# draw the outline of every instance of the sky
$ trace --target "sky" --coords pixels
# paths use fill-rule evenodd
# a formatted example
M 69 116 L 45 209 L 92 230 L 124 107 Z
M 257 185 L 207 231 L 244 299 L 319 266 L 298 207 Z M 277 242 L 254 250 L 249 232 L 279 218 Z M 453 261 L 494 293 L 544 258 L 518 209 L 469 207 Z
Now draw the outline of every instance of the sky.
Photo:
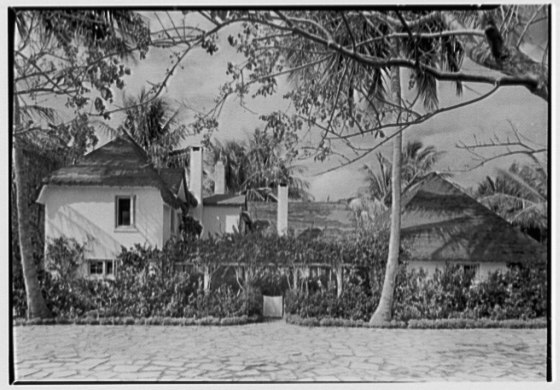
M 464 172 L 477 163 L 467 151 L 456 148 L 458 143 L 472 144 L 476 140 L 483 142 L 496 137 L 502 141 L 512 136 L 512 126 L 536 145 L 547 145 L 548 109 L 545 101 L 533 95 L 523 87 L 504 87 L 492 96 L 480 102 L 439 115 L 421 124 L 410 128 L 405 132 L 404 141 L 419 140 L 425 145 L 432 145 L 445 153 L 435 167 L 436 171 L 453 173 L 452 180 L 463 187 L 473 187 L 488 175 L 495 175 L 497 168 L 506 168 L 514 161 L 527 162 L 526 157 L 515 156 L 494 161 L 480 168 Z M 201 49 L 194 49 L 183 62 L 184 68 L 176 70 L 162 96 L 173 104 L 182 106 L 182 120 L 186 125 L 193 120 L 194 110 L 207 111 L 211 106 L 220 86 L 229 79 L 225 72 L 228 61 L 235 62 L 243 58 L 224 40 L 234 29 L 220 31 L 219 51 L 211 56 Z M 336 200 L 356 196 L 366 185 L 361 168 L 365 163 L 375 164 L 375 152 L 354 164 L 327 173 L 322 173 L 341 164 L 339 158 L 331 158 L 324 162 L 304 161 L 297 163 L 307 168 L 302 177 L 310 182 L 310 191 L 316 200 Z M 247 98 L 242 106 L 237 98 L 232 98 L 224 107 L 219 119 L 219 131 L 213 135 L 220 140 L 233 139 L 243 139 L 256 128 L 263 128 L 263 122 L 259 119 L 260 115 L 279 110 L 290 111 L 290 102 L 281 97 L 290 88 L 285 79 L 279 78 L 279 87 L 276 96 L 255 99 Z M 125 91 L 128 96 L 134 96 L 150 82 L 156 82 L 162 79 L 165 70 L 169 65 L 169 52 L 157 49 L 151 49 L 146 60 L 131 65 L 132 74 L 126 81 Z M 457 98 L 454 84 L 439 83 L 440 108 L 475 98 L 490 90 L 491 86 L 480 84 L 465 84 L 463 96 Z M 495 73 L 479 66 L 465 58 L 462 70 L 482 74 Z M 151 11 L 142 14 L 150 19 L 152 28 L 158 28 L 161 20 L 165 26 L 170 24 L 166 14 L 160 14 L 159 21 Z M 378 143 L 371 137 L 365 137 L 359 141 L 362 146 Z M 109 124 L 116 128 L 122 119 L 121 115 L 115 115 Z M 170 14 L 176 23 L 181 21 L 184 16 L 178 12 Z M 389 143 L 378 150 L 389 156 L 391 147 Z M 197 144 L 200 137 L 190 137 L 185 144 Z M 204 25 L 204 20 L 188 19 L 197 23 Z M 102 135 L 100 145 L 107 141 Z

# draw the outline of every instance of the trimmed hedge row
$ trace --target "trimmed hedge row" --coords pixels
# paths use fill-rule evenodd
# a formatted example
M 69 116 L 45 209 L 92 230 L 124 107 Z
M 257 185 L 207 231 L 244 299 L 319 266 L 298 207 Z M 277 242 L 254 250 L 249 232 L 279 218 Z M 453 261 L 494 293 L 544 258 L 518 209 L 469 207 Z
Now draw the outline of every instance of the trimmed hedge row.
M 224 326 L 241 325 L 262 322 L 262 317 L 257 315 L 251 316 L 244 316 L 238 317 L 231 317 L 219 318 L 211 316 L 199 318 L 152 317 L 148 318 L 118 317 L 83 317 L 75 318 L 63 317 L 40 319 L 33 319 L 29 320 L 23 319 L 18 319 L 14 320 L 14 326 L 21 326 L 48 325 L 136 325 L 152 325 L 175 326 Z
M 373 328 L 428 329 L 460 329 L 493 328 L 524 329 L 547 328 L 547 319 L 543 317 L 527 320 L 495 320 L 486 318 L 484 319 L 463 319 L 409 320 L 408 322 L 395 320 L 378 325 L 372 325 L 365 321 L 361 320 L 354 321 L 346 319 L 327 317 L 320 319 L 312 317 L 304 318 L 297 315 L 286 315 L 286 322 L 295 325 L 313 327 L 356 327 Z
M 366 234 L 360 233 L 335 240 L 331 239 L 319 239 L 309 240 L 288 235 L 283 236 L 267 235 L 258 232 L 246 234 L 228 234 L 217 236 L 211 236 L 205 239 L 195 239 L 187 235 L 178 235 L 171 238 L 160 253 L 151 253 L 154 260 L 165 263 L 183 262 L 187 261 L 207 265 L 217 265 L 234 262 L 238 262 L 253 266 L 259 266 L 272 264 L 278 266 L 289 266 L 293 264 L 321 263 L 335 266 L 342 263 L 378 268 L 378 265 L 385 264 L 388 248 L 388 232 L 383 231 L 376 234 Z

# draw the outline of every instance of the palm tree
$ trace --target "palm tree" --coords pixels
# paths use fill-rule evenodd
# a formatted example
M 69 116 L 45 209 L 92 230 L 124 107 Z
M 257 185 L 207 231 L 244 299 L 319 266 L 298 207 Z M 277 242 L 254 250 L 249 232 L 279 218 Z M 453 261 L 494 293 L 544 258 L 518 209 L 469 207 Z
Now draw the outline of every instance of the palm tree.
M 187 136 L 186 127 L 178 122 L 179 109 L 173 110 L 170 105 L 165 99 L 160 97 L 152 100 L 148 93 L 143 88 L 137 97 L 124 97 L 124 105 L 127 107 L 125 120 L 118 130 L 129 134 L 147 153 L 156 168 L 164 167 L 183 166 L 184 162 L 176 159 L 172 158 L 171 153 Z
M 244 193 L 249 200 L 270 201 L 276 199 L 275 192 L 278 185 L 283 183 L 289 186 L 289 197 L 293 199 L 308 200 L 312 198 L 308 191 L 310 183 L 297 176 L 303 173 L 305 167 L 294 165 L 292 156 L 282 148 L 282 140 L 277 138 L 265 131 L 261 131 L 257 129 L 247 141 L 229 141 L 222 143 L 217 140 L 212 144 L 209 156 L 209 164 L 215 164 L 219 159 L 224 163 L 226 179 L 226 190 L 231 193 Z
M 406 8 L 365 12 L 350 10 L 315 11 L 307 10 L 253 13 L 241 19 L 246 25 L 246 37 L 233 38 L 229 41 L 248 56 L 244 70 L 252 71 L 249 78 L 262 83 L 256 93 L 265 96 L 276 89 L 275 77 L 264 77 L 279 70 L 291 69 L 291 79 L 298 86 L 288 94 L 298 113 L 311 125 L 317 125 L 325 130 L 317 147 L 319 160 L 331 153 L 331 144 L 339 140 L 363 157 L 368 152 L 361 153 L 346 142 L 353 136 L 368 134 L 385 137 L 383 122 L 390 117 L 394 119 L 391 127 L 397 132 L 393 135 L 392 180 L 392 204 L 391 229 L 387 271 L 380 304 L 371 320 L 374 324 L 391 318 L 391 307 L 400 241 L 400 197 L 402 132 L 411 113 L 402 95 L 400 68 L 408 68 L 412 74 L 407 80 L 414 86 L 427 111 L 431 112 L 438 106 L 437 80 L 457 82 L 457 93 L 461 93 L 460 80 L 482 82 L 481 75 L 460 72 L 465 51 L 478 63 L 514 77 L 507 81 L 528 87 L 535 94 L 548 100 L 547 56 L 543 56 L 543 64 L 527 61 L 518 48 L 523 41 L 520 36 L 512 56 L 508 58 L 501 34 L 496 25 L 503 25 L 507 31 L 515 25 L 523 37 L 537 14 L 521 21 L 516 6 L 502 6 L 488 11 L 473 10 L 462 12 L 446 10 L 410 10 Z M 466 29 L 461 21 L 482 19 L 479 16 L 491 16 L 496 24 L 484 23 L 484 30 L 465 32 L 472 23 Z M 228 66 L 240 95 L 246 94 L 246 76 L 239 70 Z M 219 25 L 228 14 L 208 12 L 205 16 Z M 497 89 L 505 78 L 492 78 Z M 260 16 L 260 24 L 251 26 L 246 20 L 258 20 Z M 360 108 L 362 104 L 367 106 L 373 115 Z M 545 77 L 526 77 L 534 72 Z M 548 15 L 547 7 L 541 6 L 547 20 Z M 522 14 L 527 7 L 520 6 Z
M 223 162 L 225 170 L 225 186 L 226 193 L 241 193 L 243 190 L 243 185 L 247 178 L 248 168 L 246 162 L 246 143 L 241 141 L 229 140 L 222 143 L 217 138 L 210 145 L 209 152 L 207 155 L 207 165 L 214 166 L 219 161 Z
M 410 185 L 418 181 L 418 179 L 432 171 L 433 167 L 435 164 L 445 152 L 436 150 L 435 146 L 424 146 L 421 141 L 413 141 L 406 144 L 403 150 L 403 171 L 402 173 L 403 179 L 407 184 L 405 185 Z
M 92 50 L 104 47 L 115 56 L 125 56 L 128 52 L 128 43 L 136 40 L 141 37 L 137 29 L 140 21 L 128 11 L 108 10 L 59 10 L 29 11 L 17 10 L 15 14 L 15 37 L 18 60 L 14 65 L 15 75 L 13 84 L 14 108 L 14 119 L 12 136 L 14 141 L 13 157 L 19 244 L 26 293 L 28 318 L 42 318 L 52 316 L 42 295 L 33 258 L 31 239 L 32 235 L 31 218 L 24 189 L 28 184 L 22 134 L 34 134 L 40 140 L 49 140 L 43 146 L 47 145 L 57 137 L 66 147 L 71 141 L 88 139 L 87 133 L 91 128 L 78 126 L 69 131 L 68 125 L 54 126 L 48 114 L 53 110 L 37 105 L 29 105 L 25 98 L 36 101 L 36 91 L 33 87 L 33 82 L 45 82 L 53 94 L 67 94 L 69 105 L 80 108 L 88 101 L 83 95 L 85 88 L 80 88 L 83 77 L 74 78 L 78 73 L 67 72 L 65 68 L 60 68 L 55 80 L 51 78 L 53 74 L 41 59 L 29 61 L 30 46 L 38 47 L 40 58 L 44 53 L 57 54 L 55 50 L 62 50 L 71 60 L 76 60 L 75 43 L 81 43 Z M 42 117 L 35 121 L 24 120 L 24 115 L 30 113 L 30 108 Z M 108 99 L 109 91 L 100 80 L 95 80 L 92 73 L 91 80 L 100 82 L 94 86 L 102 91 Z M 74 122 L 82 123 L 84 118 L 78 114 Z M 46 131 L 42 129 L 45 122 L 49 123 Z M 62 137 L 58 134 L 58 130 L 62 130 Z
M 303 173 L 305 167 L 293 165 L 293 158 L 284 148 L 282 144 L 282 139 L 265 131 L 261 131 L 256 129 L 249 140 L 247 147 L 247 152 L 246 163 L 248 170 L 246 179 L 244 183 L 244 189 L 249 199 L 260 200 L 264 200 L 275 199 L 274 190 L 281 184 L 289 185 L 288 196 L 293 199 L 299 199 L 308 200 L 312 197 L 308 192 L 309 186 L 308 182 L 296 176 Z
M 299 87 L 297 93 L 292 93 L 296 106 L 301 107 L 304 115 L 309 116 L 313 107 L 320 107 L 314 116 L 321 118 L 325 127 L 337 135 L 356 126 L 374 127 L 383 125 L 391 117 L 396 124 L 391 165 L 391 226 L 386 274 L 380 302 L 370 322 L 377 323 L 390 320 L 400 249 L 400 210 L 402 155 L 402 133 L 411 114 L 408 110 L 402 96 L 401 71 L 399 66 L 385 67 L 369 66 L 360 61 L 332 50 L 328 59 L 313 67 L 305 66 L 319 57 L 330 46 L 316 45 L 312 41 L 300 40 L 295 34 L 290 49 L 283 54 L 292 68 L 298 68 L 291 77 Z M 381 17 L 369 21 L 367 17 L 353 17 L 344 11 L 312 13 L 305 11 L 291 15 L 296 22 L 305 19 L 313 19 L 313 24 L 322 26 L 322 31 L 328 31 L 329 42 L 336 42 L 338 46 L 351 48 L 354 53 L 372 58 L 408 58 L 433 68 L 456 72 L 460 69 L 464 53 L 462 47 L 454 36 L 442 36 L 435 38 L 414 36 L 404 21 L 424 16 L 428 11 L 404 11 L 380 11 Z M 410 71 L 410 80 L 427 112 L 436 109 L 438 105 L 437 83 L 435 76 L 417 67 Z M 414 27 L 414 33 L 430 33 L 441 28 L 438 20 L 431 20 Z M 394 40 L 386 37 L 408 31 L 407 38 Z M 366 109 L 359 109 L 357 95 L 365 102 Z M 384 177 L 380 182 L 380 187 L 387 186 L 387 181 Z M 414 176 L 416 172 L 405 169 L 405 174 Z M 457 82 L 457 94 L 462 92 L 461 84 Z M 389 20 L 400 20 L 397 25 Z M 289 43 L 289 34 L 283 43 Z M 376 135 L 385 136 L 380 130 Z
M 371 198 L 384 203 L 389 201 L 388 197 L 391 195 L 391 161 L 381 153 L 376 154 L 377 163 L 379 170 L 375 170 L 372 164 L 363 164 L 362 170 L 366 175 L 366 180 L 368 184 L 368 191 Z
M 415 183 L 425 175 L 431 171 L 434 165 L 444 153 L 436 150 L 434 146 L 425 146 L 419 141 L 408 141 L 404 147 L 402 153 L 402 170 L 401 174 L 402 186 L 405 188 Z M 390 206 L 391 182 L 391 161 L 381 153 L 376 154 L 379 171 L 375 170 L 371 164 L 364 164 L 362 169 L 366 174 L 366 179 L 368 183 L 369 194 L 374 199 L 383 202 L 386 206 Z
M 479 201 L 511 223 L 519 227 L 540 241 L 544 240 L 547 236 L 548 226 L 548 175 L 545 169 L 540 165 L 520 165 L 514 162 L 507 171 L 500 169 L 495 179 L 488 177 L 477 187 L 476 194 Z

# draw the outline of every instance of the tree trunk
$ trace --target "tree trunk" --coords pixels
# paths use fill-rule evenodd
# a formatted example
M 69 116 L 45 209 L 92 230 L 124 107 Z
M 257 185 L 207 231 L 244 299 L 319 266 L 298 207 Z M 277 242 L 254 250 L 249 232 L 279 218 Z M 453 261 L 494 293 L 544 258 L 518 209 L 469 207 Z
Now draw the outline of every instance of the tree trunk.
M 48 308 L 42 294 L 41 287 L 37 275 L 34 259 L 31 239 L 32 233 L 31 217 L 30 211 L 27 205 L 27 197 L 25 181 L 26 175 L 25 156 L 17 139 L 13 139 L 14 144 L 13 153 L 13 159 L 16 189 L 16 202 L 18 229 L 18 235 L 23 277 L 25 286 L 27 302 L 27 318 L 48 318 L 53 316 Z M 14 127 L 17 129 L 20 123 L 20 117 L 19 102 L 17 98 L 14 99 Z
M 402 133 L 399 127 L 397 136 L 393 139 L 392 174 L 392 190 L 391 221 L 388 256 L 382 292 L 379 303 L 369 322 L 373 325 L 378 325 L 384 322 L 392 320 L 392 307 L 399 259 L 400 243 L 401 207 L 401 185 Z M 391 84 L 393 99 L 395 103 L 400 105 L 401 98 L 400 72 L 398 67 L 393 67 L 391 75 Z
M 15 177 L 17 193 L 16 199 L 16 203 L 18 219 L 18 233 L 23 275 L 25 286 L 27 302 L 27 318 L 45 318 L 52 317 L 52 314 L 46 305 L 37 276 L 37 271 L 34 263 L 31 239 L 32 229 L 30 222 L 32 218 L 26 203 L 26 197 L 24 181 L 25 179 L 25 157 L 22 149 L 16 146 L 13 150 L 14 153 Z

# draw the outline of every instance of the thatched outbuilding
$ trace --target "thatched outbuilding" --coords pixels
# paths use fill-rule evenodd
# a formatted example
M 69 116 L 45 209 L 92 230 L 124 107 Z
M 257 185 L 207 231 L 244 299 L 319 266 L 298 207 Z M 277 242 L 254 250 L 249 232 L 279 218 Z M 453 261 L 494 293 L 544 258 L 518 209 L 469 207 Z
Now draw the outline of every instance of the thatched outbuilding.
M 411 266 L 425 268 L 429 273 L 447 263 L 456 263 L 477 268 L 481 277 L 492 270 L 505 269 L 508 264 L 546 264 L 546 248 L 468 195 L 457 186 L 434 172 L 404 191 L 402 198 L 401 236 L 403 247 L 410 253 Z

